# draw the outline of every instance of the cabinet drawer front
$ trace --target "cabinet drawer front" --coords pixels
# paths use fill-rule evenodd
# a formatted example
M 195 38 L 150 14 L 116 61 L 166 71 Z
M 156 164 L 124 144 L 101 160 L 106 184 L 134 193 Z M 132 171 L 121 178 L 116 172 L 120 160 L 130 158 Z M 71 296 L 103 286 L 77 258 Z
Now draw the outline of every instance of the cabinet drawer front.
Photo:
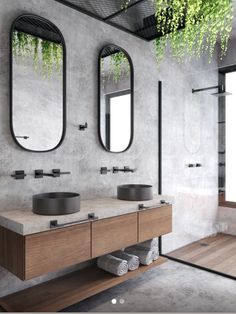
M 170 206 L 164 206 L 164 207 L 153 209 L 149 209 L 138 213 L 139 217 L 139 242 L 144 242 L 142 241 L 148 240 L 155 237 L 169 233 L 172 231 L 172 207 Z
M 96 257 L 116 250 L 137 243 L 137 213 L 129 214 L 116 217 L 112 218 L 103 219 L 92 223 L 92 257 Z
M 82 224 L 55 230 L 49 231 L 27 236 L 25 242 L 26 257 L 25 262 L 25 279 L 30 279 L 46 273 L 54 271 L 82 262 L 91 258 L 91 227 L 89 222 Z

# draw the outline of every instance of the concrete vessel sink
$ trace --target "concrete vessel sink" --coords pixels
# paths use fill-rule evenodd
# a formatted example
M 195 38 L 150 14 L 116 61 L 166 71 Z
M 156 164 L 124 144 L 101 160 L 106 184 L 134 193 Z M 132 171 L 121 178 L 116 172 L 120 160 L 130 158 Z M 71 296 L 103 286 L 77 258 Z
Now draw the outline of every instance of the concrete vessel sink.
M 80 194 L 76 193 L 66 192 L 52 192 L 54 193 L 50 193 L 38 194 L 33 196 L 33 211 L 35 214 L 44 215 L 65 215 L 75 213 L 79 211 L 80 209 Z
M 153 190 L 151 185 L 137 184 L 128 184 L 126 185 L 121 185 L 117 187 L 117 198 L 121 200 L 136 201 L 145 201 L 153 199 Z

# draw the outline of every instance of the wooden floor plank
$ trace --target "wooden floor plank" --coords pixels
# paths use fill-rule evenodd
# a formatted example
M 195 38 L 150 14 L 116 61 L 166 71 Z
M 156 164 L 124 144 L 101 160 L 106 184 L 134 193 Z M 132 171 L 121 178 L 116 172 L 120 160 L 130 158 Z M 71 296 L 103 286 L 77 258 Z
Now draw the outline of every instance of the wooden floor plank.
M 141 266 L 136 270 L 128 272 L 125 276 L 118 277 L 110 274 L 94 266 L 89 268 L 78 271 L 59 278 L 54 279 L 49 281 L 10 295 L 0 298 L 0 306 L 5 310 L 9 312 L 56 312 L 96 294 L 117 285 L 142 273 L 152 268 L 164 263 L 168 260 L 163 257 L 158 257 L 160 258 L 148 266 Z
M 224 252 L 228 247 L 230 248 L 234 246 L 236 242 L 236 238 L 227 239 L 227 240 L 223 242 L 217 242 L 213 243 L 216 245 L 210 245 L 204 250 L 198 254 L 191 258 L 189 260 L 194 263 L 197 262 L 202 262 L 202 261 L 206 263 L 213 258 L 217 258 L 223 254 L 224 254 Z
M 208 237 L 185 246 L 172 252 L 168 254 L 177 258 L 182 257 L 183 257 L 187 259 L 193 257 L 199 253 L 203 253 L 201 252 L 206 251 L 210 248 L 207 246 L 203 246 L 205 245 L 209 245 L 214 246 L 219 244 L 219 243 L 227 241 L 229 239 L 231 239 L 231 236 L 226 235 L 225 238 L 222 234 L 218 234 L 217 236 L 212 237 Z
M 232 258 L 236 257 L 236 239 L 232 239 L 233 242 L 229 243 L 228 241 L 225 246 L 218 247 L 217 246 L 215 251 L 212 250 L 208 256 L 206 253 L 206 256 L 199 259 L 198 262 L 201 264 L 207 265 L 207 267 L 212 268 L 217 267 L 222 264 L 226 263 L 228 259 L 234 259 Z
M 184 261 L 217 271 L 233 276 L 236 276 L 236 236 L 224 234 L 221 233 L 215 236 L 202 239 L 193 243 L 171 252 L 168 255 L 172 257 L 180 259 Z
M 220 265 L 217 266 L 217 270 L 220 272 L 226 273 L 230 273 L 231 275 L 236 277 L 236 256 L 232 257 L 234 258 L 229 259 Z

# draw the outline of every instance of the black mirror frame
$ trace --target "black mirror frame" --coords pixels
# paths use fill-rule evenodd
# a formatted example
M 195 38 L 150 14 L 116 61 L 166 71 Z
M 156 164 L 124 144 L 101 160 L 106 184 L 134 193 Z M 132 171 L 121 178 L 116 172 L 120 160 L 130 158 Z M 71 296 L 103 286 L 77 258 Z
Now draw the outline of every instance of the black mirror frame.
M 98 62 L 98 132 L 99 140 L 102 146 L 107 152 L 112 153 L 119 154 L 124 152 L 128 150 L 131 146 L 133 142 L 134 134 L 134 70 L 132 60 L 130 56 L 125 49 L 122 48 L 114 44 L 108 44 L 102 48 L 99 53 Z M 130 140 L 128 146 L 123 151 L 117 152 L 110 151 L 104 144 L 102 140 L 101 133 L 101 81 L 101 69 L 100 62 L 103 50 L 108 46 L 115 46 L 126 55 L 130 65 L 130 80 L 131 100 L 131 131 Z
M 13 22 L 11 26 L 10 33 L 10 52 L 9 54 L 10 60 L 9 64 L 10 68 L 10 108 L 9 112 L 10 116 L 10 130 L 13 138 L 16 144 L 21 148 L 26 151 L 36 153 L 46 153 L 54 150 L 58 148 L 62 143 L 65 137 L 66 133 L 66 77 L 66 46 L 64 38 L 61 32 L 56 25 L 51 22 L 48 20 L 40 16 L 32 14 L 23 14 L 19 16 L 13 21 Z M 16 22 L 23 17 L 29 17 L 36 18 L 43 22 L 52 26 L 58 33 L 60 35 L 63 48 L 63 74 L 62 72 L 63 88 L 62 93 L 63 93 L 62 97 L 63 101 L 62 103 L 63 109 L 63 117 L 62 121 L 63 125 L 62 135 L 60 140 L 58 144 L 54 147 L 52 149 L 39 151 L 27 149 L 18 142 L 14 133 L 13 122 L 13 65 L 12 67 L 13 51 L 12 41 L 13 37 L 13 31 L 15 27 Z

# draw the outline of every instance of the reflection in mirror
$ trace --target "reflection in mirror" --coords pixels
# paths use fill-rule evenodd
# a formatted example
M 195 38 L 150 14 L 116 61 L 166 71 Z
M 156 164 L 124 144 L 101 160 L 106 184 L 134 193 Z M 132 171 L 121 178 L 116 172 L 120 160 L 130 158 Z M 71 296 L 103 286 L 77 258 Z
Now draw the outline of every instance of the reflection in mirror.
M 112 152 L 122 152 L 128 149 L 132 143 L 133 135 L 133 68 L 131 60 L 128 54 L 124 50 L 117 46 L 113 45 L 105 46 L 100 53 L 99 60 L 99 135 L 101 143 L 106 150 Z
M 65 46 L 63 37 L 57 27 L 50 22 L 40 17 L 33 15 L 22 15 L 15 20 L 12 27 L 11 36 L 11 118 L 11 130 L 14 138 L 18 145 L 27 150 L 37 152 L 43 152 L 52 150 L 58 147 L 61 143 L 65 134 Z

